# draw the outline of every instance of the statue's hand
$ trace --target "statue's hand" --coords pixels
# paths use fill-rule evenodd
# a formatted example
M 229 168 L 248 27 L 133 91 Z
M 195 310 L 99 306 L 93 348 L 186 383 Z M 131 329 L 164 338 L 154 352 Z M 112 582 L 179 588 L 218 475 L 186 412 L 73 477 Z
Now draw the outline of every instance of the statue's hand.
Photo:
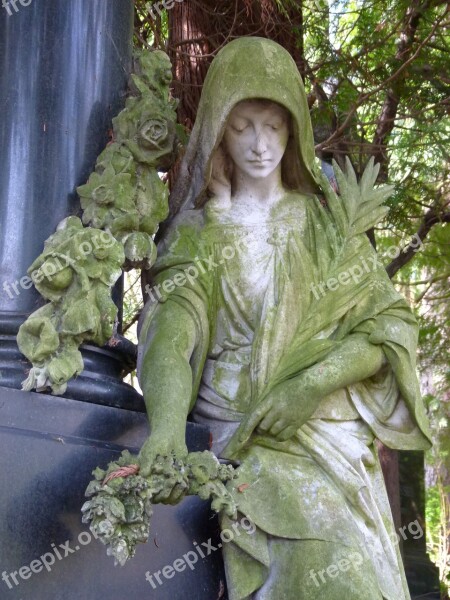
M 210 191 L 218 200 L 228 202 L 231 200 L 231 183 L 229 173 L 227 158 L 222 148 L 220 146 L 216 151 L 212 160 L 212 169 L 211 178 L 208 187 Z
M 237 432 L 239 442 L 243 445 L 255 430 L 273 435 L 280 441 L 285 441 L 294 436 L 299 428 L 308 420 L 317 407 L 323 396 L 311 382 L 310 378 L 304 378 L 300 375 L 295 378 L 276 386 L 258 405 L 252 413 L 243 420 Z
M 187 457 L 188 451 L 185 443 L 174 439 L 170 436 L 164 436 L 152 434 L 145 442 L 139 454 L 140 475 L 147 477 L 151 474 L 153 464 L 157 456 L 174 456 L 176 459 L 183 460 Z M 160 494 L 154 497 L 154 502 L 161 502 L 167 504 L 176 504 L 184 497 L 184 490 L 175 485 L 173 489 L 169 493 L 164 495 Z

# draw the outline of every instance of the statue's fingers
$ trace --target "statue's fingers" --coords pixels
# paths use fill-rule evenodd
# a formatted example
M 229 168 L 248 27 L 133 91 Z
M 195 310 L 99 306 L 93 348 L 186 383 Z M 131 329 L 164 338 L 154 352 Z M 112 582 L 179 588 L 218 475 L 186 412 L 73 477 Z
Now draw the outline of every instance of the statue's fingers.
M 238 432 L 238 436 L 239 442 L 244 443 L 247 441 L 254 430 L 265 416 L 271 407 L 271 403 L 268 401 L 264 401 L 240 424 Z
M 288 426 L 276 435 L 277 439 L 280 441 L 286 441 L 293 437 L 297 432 L 298 430 L 299 429 L 295 426 Z
M 181 501 L 185 494 L 185 490 L 182 486 L 176 485 L 170 494 L 170 495 L 167 500 L 167 503 L 173 505 L 177 504 Z
M 144 477 L 148 477 L 151 473 L 152 468 L 155 458 L 155 456 L 148 456 L 144 454 L 140 454 L 138 457 L 139 467 L 140 467 L 139 472 L 140 475 Z
M 270 427 L 269 432 L 271 435 L 276 436 L 280 433 L 286 429 L 286 422 L 282 420 L 278 420 Z
M 276 423 L 279 422 L 279 418 L 277 414 L 274 414 L 274 411 L 269 411 L 259 424 L 257 429 L 267 432 L 269 432 Z

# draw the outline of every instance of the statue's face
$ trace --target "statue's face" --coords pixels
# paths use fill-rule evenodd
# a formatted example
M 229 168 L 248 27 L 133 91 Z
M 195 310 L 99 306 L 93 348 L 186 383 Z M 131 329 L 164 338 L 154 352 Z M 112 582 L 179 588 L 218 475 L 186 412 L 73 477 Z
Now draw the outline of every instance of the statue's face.
M 289 113 L 281 106 L 275 103 L 262 100 L 253 100 L 239 102 L 233 109 L 230 114 L 224 136 L 224 144 L 229 155 L 239 170 L 254 179 L 263 179 L 269 176 L 273 171 L 279 167 L 287 145 L 289 136 Z

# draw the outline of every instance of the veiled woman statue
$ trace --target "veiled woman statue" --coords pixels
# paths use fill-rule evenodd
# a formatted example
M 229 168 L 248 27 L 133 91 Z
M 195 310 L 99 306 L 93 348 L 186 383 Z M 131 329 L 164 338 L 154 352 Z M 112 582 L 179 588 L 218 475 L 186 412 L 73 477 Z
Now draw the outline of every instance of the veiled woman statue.
M 227 485 L 239 507 L 238 521 L 245 516 L 256 525 L 255 535 L 239 535 L 223 547 L 229 600 L 306 600 L 324 598 L 331 600 L 407 600 L 409 595 L 374 440 L 378 439 L 393 449 L 424 449 L 429 447 L 427 425 L 415 371 L 416 322 L 405 300 L 395 291 L 364 232 L 386 214 L 381 204 L 386 195 L 373 188 L 377 170 L 370 166 L 359 184 L 351 173 L 338 173 L 339 194 L 335 194 L 315 165 L 312 129 L 304 87 L 293 59 L 279 44 L 261 38 L 242 38 L 227 44 L 213 61 L 206 79 L 196 121 L 172 197 L 180 209 L 160 243 L 147 305 L 141 320 L 139 374 L 151 425 L 151 434 L 140 454 L 143 475 L 148 472 L 156 454 L 186 456 L 185 431 L 187 418 L 207 425 L 212 433 L 212 449 L 217 456 L 239 460 L 238 476 Z M 180 496 L 175 488 L 165 501 L 176 502 Z M 223 516 L 220 526 L 231 529 L 233 522 Z

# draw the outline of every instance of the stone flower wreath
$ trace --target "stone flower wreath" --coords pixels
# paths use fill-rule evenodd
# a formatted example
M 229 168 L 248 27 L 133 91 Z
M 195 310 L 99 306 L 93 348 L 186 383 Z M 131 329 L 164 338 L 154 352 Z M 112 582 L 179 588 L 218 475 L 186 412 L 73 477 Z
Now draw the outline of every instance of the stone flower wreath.
M 109 464 L 106 470 L 98 468 L 93 472 L 94 480 L 90 482 L 86 490 L 86 495 L 89 499 L 82 507 L 82 522 L 88 524 L 95 537 L 108 547 L 107 554 L 115 557 L 115 564 L 125 565 L 128 560 L 134 556 L 137 543 L 147 543 L 153 510 L 152 505 L 157 497 L 168 496 L 175 487 L 182 492 L 183 496 L 197 495 L 204 500 L 212 499 L 211 507 L 217 513 L 221 512 L 230 517 L 236 517 L 237 508 L 224 483 L 234 478 L 235 474 L 232 465 L 224 465 L 209 451 L 190 453 L 184 461 L 169 457 L 158 456 L 153 465 L 151 474 L 147 477 L 140 476 L 137 457 L 133 457 L 128 451 L 124 451 L 118 460 Z
M 156 248 L 153 239 L 159 225 L 168 215 L 168 190 L 158 173 L 167 170 L 173 163 L 179 146 L 176 121 L 176 101 L 170 97 L 171 63 L 165 52 L 140 50 L 135 53 L 134 70 L 129 84 L 130 92 L 123 111 L 113 120 L 113 139 L 99 156 L 95 168 L 87 183 L 77 188 L 83 210 L 82 219 L 72 216 L 61 222 L 56 231 L 45 243 L 43 253 L 34 261 L 28 272 L 36 288 L 49 302 L 31 315 L 21 326 L 17 339 L 20 350 L 32 364 L 29 375 L 22 385 L 24 390 L 47 391 L 60 395 L 65 392 L 68 381 L 82 372 L 84 365 L 79 346 L 88 341 L 103 347 L 114 334 L 117 322 L 117 308 L 111 298 L 112 288 L 124 270 L 135 268 L 149 269 L 156 259 Z M 92 252 L 82 252 L 87 245 Z M 103 240 L 100 246 L 94 242 L 99 239 Z

